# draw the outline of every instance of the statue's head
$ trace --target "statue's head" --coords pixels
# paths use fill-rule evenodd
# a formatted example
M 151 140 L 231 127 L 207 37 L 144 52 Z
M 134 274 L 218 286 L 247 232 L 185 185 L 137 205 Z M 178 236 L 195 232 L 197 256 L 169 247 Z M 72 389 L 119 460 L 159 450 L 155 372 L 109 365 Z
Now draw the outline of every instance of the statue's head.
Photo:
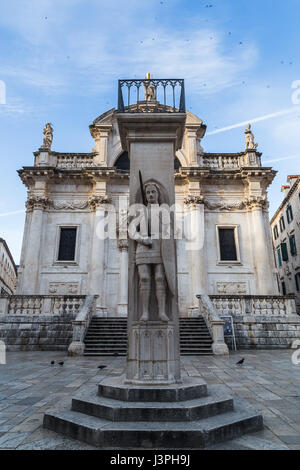
M 146 199 L 149 204 L 158 204 L 159 202 L 159 189 L 157 185 L 154 183 L 150 182 L 145 184 L 145 193 Z

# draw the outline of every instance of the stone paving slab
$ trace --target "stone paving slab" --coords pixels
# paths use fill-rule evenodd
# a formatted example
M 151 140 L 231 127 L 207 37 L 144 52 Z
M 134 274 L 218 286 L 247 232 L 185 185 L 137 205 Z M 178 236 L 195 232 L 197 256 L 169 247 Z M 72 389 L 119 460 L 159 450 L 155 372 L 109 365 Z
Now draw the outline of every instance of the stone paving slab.
M 104 377 L 122 375 L 125 367 L 125 357 L 86 357 L 72 358 L 61 352 L 8 352 L 6 365 L 0 365 L 0 449 L 20 449 L 90 450 L 94 448 L 80 442 L 59 435 L 42 427 L 43 413 L 60 402 L 69 402 L 71 397 L 86 386 L 96 386 Z M 281 450 L 285 449 L 300 450 L 300 366 L 293 365 L 291 361 L 291 350 L 259 350 L 233 353 L 228 357 L 200 356 L 182 357 L 182 372 L 184 376 L 203 378 L 212 389 L 217 385 L 219 392 L 246 400 L 253 407 L 262 412 L 266 429 L 214 447 L 211 450 Z M 240 367 L 235 364 L 241 357 L 245 357 L 244 366 Z M 108 366 L 100 371 L 96 367 L 101 364 Z M 63 366 L 57 365 L 60 360 L 65 361 Z M 55 365 L 50 365 L 51 360 L 55 360 Z

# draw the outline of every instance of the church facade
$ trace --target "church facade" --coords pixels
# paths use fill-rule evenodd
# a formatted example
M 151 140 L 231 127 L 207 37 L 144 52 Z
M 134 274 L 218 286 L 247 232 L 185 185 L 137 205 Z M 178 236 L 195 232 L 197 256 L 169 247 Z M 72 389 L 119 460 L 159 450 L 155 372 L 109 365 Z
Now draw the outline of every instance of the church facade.
M 122 149 L 115 109 L 111 109 L 95 119 L 89 129 L 95 141 L 94 147 L 90 153 L 62 153 L 51 150 L 53 130 L 49 124 L 44 131 L 46 144 L 34 153 L 34 162 L 32 166 L 21 169 L 18 174 L 28 190 L 26 219 L 17 288 L 17 295 L 97 295 L 97 316 L 127 317 L 128 247 L 126 239 L 119 237 L 118 223 L 115 237 L 101 238 L 98 233 L 100 219 L 113 207 L 118 215 L 124 211 L 129 193 L 129 157 Z M 177 256 L 179 292 L 179 311 L 181 317 L 197 316 L 200 312 L 197 295 L 224 296 L 272 296 L 279 295 L 269 222 L 267 190 L 276 173 L 273 169 L 261 166 L 261 155 L 257 149 L 250 126 L 245 130 L 246 142 L 244 151 L 230 154 L 206 153 L 202 147 L 202 140 L 205 136 L 206 128 L 201 119 L 187 111 L 182 147 L 174 156 L 174 170 L 176 202 L 183 214 L 197 209 L 201 214 L 196 231 L 203 233 L 203 246 L 196 250 L 187 250 L 187 240 L 183 237 L 177 240 Z

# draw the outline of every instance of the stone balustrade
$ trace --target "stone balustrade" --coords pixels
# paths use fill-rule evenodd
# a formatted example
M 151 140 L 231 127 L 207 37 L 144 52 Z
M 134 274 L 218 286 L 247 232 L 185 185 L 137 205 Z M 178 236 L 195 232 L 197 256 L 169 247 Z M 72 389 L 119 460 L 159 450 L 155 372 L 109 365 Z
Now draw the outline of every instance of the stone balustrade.
M 81 308 L 86 297 L 87 296 L 64 295 L 60 296 L 40 295 L 14 295 L 12 296 L 4 296 L 0 297 L 0 314 L 15 315 L 34 315 L 51 314 L 55 315 L 62 314 L 73 314 L 77 315 Z
M 204 318 L 211 334 L 213 341 L 212 350 L 215 355 L 228 355 L 229 353 L 228 347 L 225 342 L 224 335 L 224 327 L 225 321 L 221 320 L 215 308 L 208 295 L 201 294 L 203 295 L 197 295 L 199 302 L 200 311 Z
M 96 310 L 96 300 L 99 296 L 95 295 L 93 296 L 87 296 L 81 310 L 76 317 L 76 319 L 72 322 L 73 328 L 73 336 L 72 341 L 68 349 L 68 354 L 71 356 L 79 355 L 83 355 L 85 346 L 84 343 L 84 338 L 92 317 Z
M 261 166 L 261 158 L 259 153 L 255 152 L 251 152 L 251 160 L 249 160 L 249 156 L 246 151 L 246 153 L 227 154 L 215 154 L 205 153 L 200 156 L 199 167 L 208 167 L 214 170 L 223 170 L 232 169 L 230 170 L 238 169 L 249 166 Z
M 260 296 L 238 295 L 212 295 L 210 298 L 218 315 L 233 315 L 231 316 L 240 315 L 247 316 L 251 315 L 276 316 L 296 315 L 295 296 Z
M 209 167 L 213 169 L 237 169 L 243 166 L 243 156 L 237 155 L 228 155 L 202 154 L 201 159 L 200 166 Z
M 234 322 L 235 336 L 238 349 L 261 348 L 287 348 L 292 347 L 294 341 L 300 339 L 300 318 L 296 311 L 295 297 L 293 295 L 285 296 L 273 296 L 227 295 L 212 295 L 210 298 L 215 311 L 218 316 L 232 316 Z
M 83 168 L 96 166 L 94 164 L 94 155 L 92 154 L 58 154 L 56 155 L 57 161 L 57 167 L 60 168 L 72 169 L 77 168 Z

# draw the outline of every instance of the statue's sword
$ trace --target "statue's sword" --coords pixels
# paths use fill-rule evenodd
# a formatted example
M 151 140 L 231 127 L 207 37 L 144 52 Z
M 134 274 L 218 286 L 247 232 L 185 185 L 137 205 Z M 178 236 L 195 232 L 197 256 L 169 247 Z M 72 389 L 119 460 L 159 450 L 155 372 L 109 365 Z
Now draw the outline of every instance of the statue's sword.
M 141 171 L 139 169 L 139 177 L 140 187 L 142 198 L 143 205 L 145 206 L 146 213 L 147 215 L 147 206 L 146 195 L 145 195 L 143 183 Z M 151 230 L 148 218 L 147 216 L 148 234 L 149 239 L 151 236 Z

